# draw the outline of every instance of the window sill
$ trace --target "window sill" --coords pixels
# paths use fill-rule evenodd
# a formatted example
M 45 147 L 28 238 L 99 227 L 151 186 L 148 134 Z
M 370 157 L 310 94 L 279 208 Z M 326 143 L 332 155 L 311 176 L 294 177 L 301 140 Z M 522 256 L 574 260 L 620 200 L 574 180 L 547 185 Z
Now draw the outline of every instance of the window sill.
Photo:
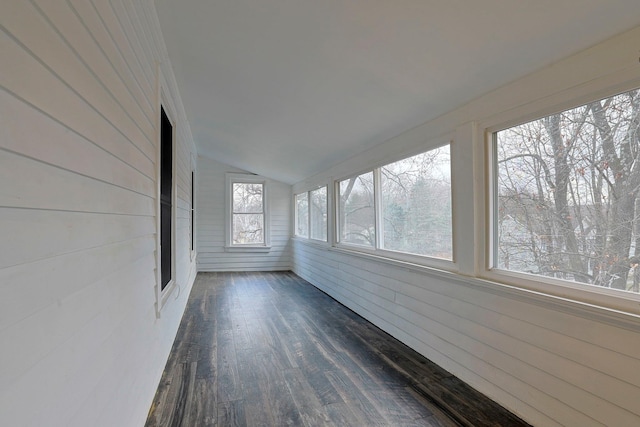
M 343 244 L 339 244 L 329 249 L 333 250 L 391 265 L 419 271 L 442 272 L 446 274 L 456 273 L 458 269 L 456 264 L 453 261 L 425 256 L 414 255 L 353 245 Z
M 237 245 L 239 246 L 225 246 L 225 252 L 252 252 L 261 253 L 259 252 L 265 253 L 270 251 L 271 250 L 271 246 L 241 246 Z
M 485 272 L 479 279 L 503 283 L 507 286 L 511 286 L 522 289 L 523 291 L 543 294 L 564 301 L 571 301 L 577 304 L 589 307 L 593 310 L 603 310 L 631 315 L 636 317 L 640 316 L 640 295 L 618 290 L 556 279 L 511 271 L 492 269 Z
M 441 278 L 475 290 L 482 289 L 498 296 L 511 298 L 549 309 L 554 309 L 572 315 L 636 331 L 640 329 L 640 302 L 636 296 L 631 299 L 623 298 L 619 296 L 603 299 L 604 295 L 599 295 L 594 298 L 585 298 L 585 292 L 592 295 L 593 291 L 581 290 L 582 295 L 572 292 L 566 292 L 567 288 L 563 286 L 547 284 L 536 281 L 529 282 L 529 287 L 520 283 L 516 284 L 511 280 L 496 274 L 475 277 L 462 275 L 452 270 L 455 264 L 447 261 L 448 268 L 413 263 L 390 258 L 348 247 L 336 246 L 328 249 L 336 252 L 369 260 Z M 532 286 L 531 282 L 536 282 L 536 286 Z

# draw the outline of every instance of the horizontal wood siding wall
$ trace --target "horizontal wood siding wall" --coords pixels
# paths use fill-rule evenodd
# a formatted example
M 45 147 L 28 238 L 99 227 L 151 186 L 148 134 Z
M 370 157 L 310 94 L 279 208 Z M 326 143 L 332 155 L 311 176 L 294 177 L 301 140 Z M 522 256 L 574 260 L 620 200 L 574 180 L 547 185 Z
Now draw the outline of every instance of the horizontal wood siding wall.
M 640 426 L 640 320 L 637 315 L 637 300 L 632 296 L 625 302 L 631 314 L 506 286 L 479 278 L 492 276 L 483 267 L 486 263 L 485 177 L 486 157 L 485 129 L 545 115 L 595 99 L 640 86 L 638 51 L 640 31 L 638 27 L 483 96 L 460 108 L 413 129 L 294 186 L 294 193 L 330 183 L 334 177 L 341 177 L 379 165 L 404 153 L 415 153 L 452 140 L 453 223 L 455 265 L 449 266 L 456 274 L 388 262 L 364 255 L 294 239 L 292 250 L 293 271 L 383 329 L 536 426 Z
M 640 393 L 640 338 L 637 330 L 622 328 L 577 315 L 486 290 L 458 278 L 447 279 L 439 276 L 373 261 L 349 254 L 295 241 L 293 245 L 294 272 L 392 335 L 537 426 L 623 426 L 640 425 L 640 408 L 636 402 Z
M 0 358 L 0 426 L 128 426 L 143 425 L 178 326 L 196 270 L 189 251 L 191 170 L 195 149 L 181 105 L 151 0 L 71 0 L 67 2 L 8 0 L 2 3 L 0 38 L 1 65 L 0 80 Z M 167 85 L 166 91 L 177 117 L 176 178 L 177 192 L 176 227 L 176 278 L 180 290 L 167 302 L 158 320 L 155 307 L 156 257 L 158 77 L 157 62 L 161 66 Z
M 226 173 L 247 173 L 240 170 L 200 155 L 198 164 L 196 215 L 197 231 L 197 259 L 198 271 L 288 271 L 291 267 L 290 245 L 291 209 L 291 185 L 271 180 L 267 181 L 271 221 L 271 250 L 267 252 L 225 252 L 225 197 Z

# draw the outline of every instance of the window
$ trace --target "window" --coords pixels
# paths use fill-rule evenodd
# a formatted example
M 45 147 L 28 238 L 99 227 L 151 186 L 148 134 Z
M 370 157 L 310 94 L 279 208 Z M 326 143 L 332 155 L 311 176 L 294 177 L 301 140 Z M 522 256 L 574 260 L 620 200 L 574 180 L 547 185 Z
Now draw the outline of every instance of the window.
M 493 133 L 495 207 L 493 212 L 494 232 L 493 268 L 513 271 L 636 293 L 640 292 L 640 90 L 634 90 Z
M 308 199 L 308 192 L 295 195 L 296 211 L 295 219 L 296 223 L 296 229 L 295 234 L 300 237 L 309 237 L 309 222 Z
M 323 241 L 327 241 L 327 186 L 309 192 L 310 222 L 310 238 L 313 239 Z
M 258 183 L 233 183 L 233 218 L 232 223 L 233 233 L 232 244 L 236 245 L 243 244 L 264 244 L 264 215 L 263 192 L 264 184 Z
M 395 162 L 366 173 L 340 181 L 338 185 L 339 209 L 339 239 L 341 243 L 372 248 L 380 251 L 403 253 L 452 260 L 452 228 L 450 162 L 450 150 L 448 145 L 418 155 Z
M 228 208 L 229 215 L 227 235 L 227 247 L 269 247 L 269 222 L 267 205 L 267 190 L 266 179 L 253 175 L 227 174 Z
M 192 252 L 195 251 L 195 192 L 195 171 L 192 170 L 191 175 L 191 204 L 190 215 L 191 229 L 190 248 Z
M 382 200 L 381 208 L 382 212 L 382 239 L 381 246 L 385 249 L 446 259 L 452 259 L 452 226 L 450 160 L 449 145 L 396 162 L 381 168 L 380 181 Z
M 160 240 L 161 290 L 165 289 L 172 279 L 172 254 L 173 240 L 172 236 L 173 196 L 173 127 L 163 107 L 161 107 L 160 152 Z
M 376 245 L 375 207 L 374 186 L 374 175 L 372 171 L 364 174 L 341 181 L 339 185 L 339 206 L 340 228 L 340 242 L 375 247 Z
M 295 195 L 295 236 L 300 237 L 308 238 L 327 242 L 327 187 L 325 186 L 314 190 Z

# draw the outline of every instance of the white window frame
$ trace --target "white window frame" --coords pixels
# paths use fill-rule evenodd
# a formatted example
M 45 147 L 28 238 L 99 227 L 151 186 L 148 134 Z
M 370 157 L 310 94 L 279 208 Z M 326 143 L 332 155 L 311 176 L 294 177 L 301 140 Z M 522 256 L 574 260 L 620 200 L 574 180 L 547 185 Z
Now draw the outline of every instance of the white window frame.
M 309 209 L 310 197 L 310 191 L 305 191 L 294 194 L 294 201 L 293 199 L 294 207 L 294 226 L 293 228 L 294 232 L 294 236 L 301 239 L 310 239 L 310 213 Z M 298 233 L 299 214 L 298 203 L 298 197 L 304 194 L 306 195 L 308 215 L 307 216 L 307 235 L 305 236 Z
M 378 253 L 379 249 L 379 211 L 378 206 L 379 194 L 378 175 L 375 171 L 380 169 L 378 168 L 370 169 L 354 174 L 348 175 L 335 181 L 335 202 L 334 204 L 336 208 L 335 214 L 336 234 L 336 247 L 348 248 L 352 250 L 357 250 L 368 253 Z M 360 176 L 371 173 L 373 181 L 374 211 L 375 242 L 373 246 L 361 245 L 356 243 L 346 242 L 342 241 L 341 217 L 340 196 L 340 183 L 352 178 Z
M 496 116 L 490 121 L 477 124 L 475 137 L 478 142 L 475 164 L 479 166 L 475 172 L 476 182 L 482 183 L 475 189 L 480 191 L 484 205 L 483 214 L 477 216 L 475 227 L 477 231 L 476 235 L 485 251 L 476 252 L 476 262 L 479 278 L 517 287 L 521 289 L 554 296 L 584 304 L 586 309 L 600 310 L 604 308 L 639 314 L 640 295 L 619 290 L 583 284 L 561 279 L 496 268 L 496 215 L 497 197 L 495 190 L 497 171 L 494 137 L 495 133 L 515 126 L 584 105 L 588 103 L 639 88 L 640 80 L 635 79 L 623 84 L 596 87 L 598 82 L 593 82 L 587 87 L 581 87 L 577 94 L 571 90 L 572 96 L 559 97 L 553 99 L 565 99 L 561 102 L 547 103 L 541 109 L 540 104 L 529 105 L 522 111 L 515 112 L 511 110 Z
M 458 268 L 455 258 L 456 252 L 456 246 L 454 218 L 455 186 L 453 170 L 454 170 L 453 139 L 439 144 L 435 144 L 427 148 L 423 147 L 419 150 L 415 150 L 388 159 L 372 168 L 369 168 L 334 179 L 333 183 L 332 214 L 333 229 L 335 234 L 333 245 L 335 249 L 355 254 L 374 257 L 383 262 L 408 266 L 426 267 L 455 272 Z M 389 164 L 449 145 L 450 151 L 451 185 L 452 209 L 452 259 L 439 258 L 427 255 L 423 255 L 391 250 L 381 248 L 382 231 L 381 224 L 382 220 L 381 211 L 381 203 L 380 170 Z M 342 231 L 340 227 L 340 182 L 369 172 L 373 173 L 374 189 L 374 202 L 376 237 L 376 246 L 372 247 L 341 241 Z
M 157 318 L 161 317 L 162 310 L 169 300 L 170 296 L 178 286 L 176 272 L 176 249 L 177 240 L 176 236 L 177 186 L 177 178 L 176 169 L 178 151 L 177 130 L 178 125 L 176 111 L 168 92 L 166 80 L 158 65 L 158 81 L 156 138 L 157 142 L 156 165 L 156 192 L 157 196 L 156 207 L 156 275 L 155 292 L 156 300 L 155 305 Z M 171 197 L 172 201 L 171 218 L 171 278 L 163 290 L 162 288 L 161 255 L 161 228 L 160 203 L 161 181 L 160 177 L 161 151 L 161 113 L 163 109 L 172 126 L 172 180 Z
M 192 180 L 192 192 L 190 202 L 190 215 L 191 229 L 190 254 L 190 258 L 192 262 L 196 259 L 197 255 L 197 243 L 196 224 L 197 220 L 196 218 L 197 212 L 196 208 L 197 198 L 197 176 L 196 167 L 197 161 L 192 158 L 191 174 Z
M 309 220 L 308 231 L 309 239 L 312 241 L 322 243 L 327 243 L 329 239 L 329 219 L 330 215 L 329 208 L 329 189 L 327 185 L 322 185 L 308 191 L 308 222 Z M 312 221 L 311 214 L 312 210 L 311 209 L 311 193 L 320 189 L 324 188 L 326 193 L 326 203 L 325 210 L 326 208 L 327 221 L 325 225 L 325 240 L 317 239 L 312 237 L 311 229 L 311 225 Z
M 249 174 L 231 173 L 226 173 L 226 191 L 225 202 L 226 206 L 225 231 L 225 250 L 229 252 L 237 251 L 242 252 L 266 252 L 271 249 L 270 216 L 270 205 L 268 180 L 261 176 Z M 233 232 L 233 184 L 240 183 L 263 184 L 263 202 L 264 224 L 264 242 L 261 244 L 234 244 L 232 240 Z
M 298 192 L 293 194 L 293 209 L 294 213 L 293 220 L 293 237 L 307 241 L 315 242 L 321 244 L 328 244 L 330 232 L 329 219 L 331 217 L 330 206 L 330 194 L 328 185 L 321 185 L 307 191 Z M 324 240 L 311 237 L 311 193 L 324 188 L 326 192 L 326 209 L 327 221 L 325 227 L 326 238 Z M 298 210 L 297 197 L 303 194 L 306 195 L 308 210 L 307 221 L 307 236 L 298 234 L 297 230 L 299 210 Z

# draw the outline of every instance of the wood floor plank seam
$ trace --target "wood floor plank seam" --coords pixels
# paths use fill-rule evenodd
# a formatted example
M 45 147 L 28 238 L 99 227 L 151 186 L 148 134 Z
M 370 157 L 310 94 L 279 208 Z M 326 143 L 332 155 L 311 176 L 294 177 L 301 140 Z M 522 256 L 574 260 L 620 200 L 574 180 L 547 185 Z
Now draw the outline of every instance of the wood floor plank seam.
M 527 427 L 526 423 L 291 272 L 240 272 L 236 273 L 198 273 L 175 340 L 146 422 L 147 427 L 273 426 L 408 427 Z

